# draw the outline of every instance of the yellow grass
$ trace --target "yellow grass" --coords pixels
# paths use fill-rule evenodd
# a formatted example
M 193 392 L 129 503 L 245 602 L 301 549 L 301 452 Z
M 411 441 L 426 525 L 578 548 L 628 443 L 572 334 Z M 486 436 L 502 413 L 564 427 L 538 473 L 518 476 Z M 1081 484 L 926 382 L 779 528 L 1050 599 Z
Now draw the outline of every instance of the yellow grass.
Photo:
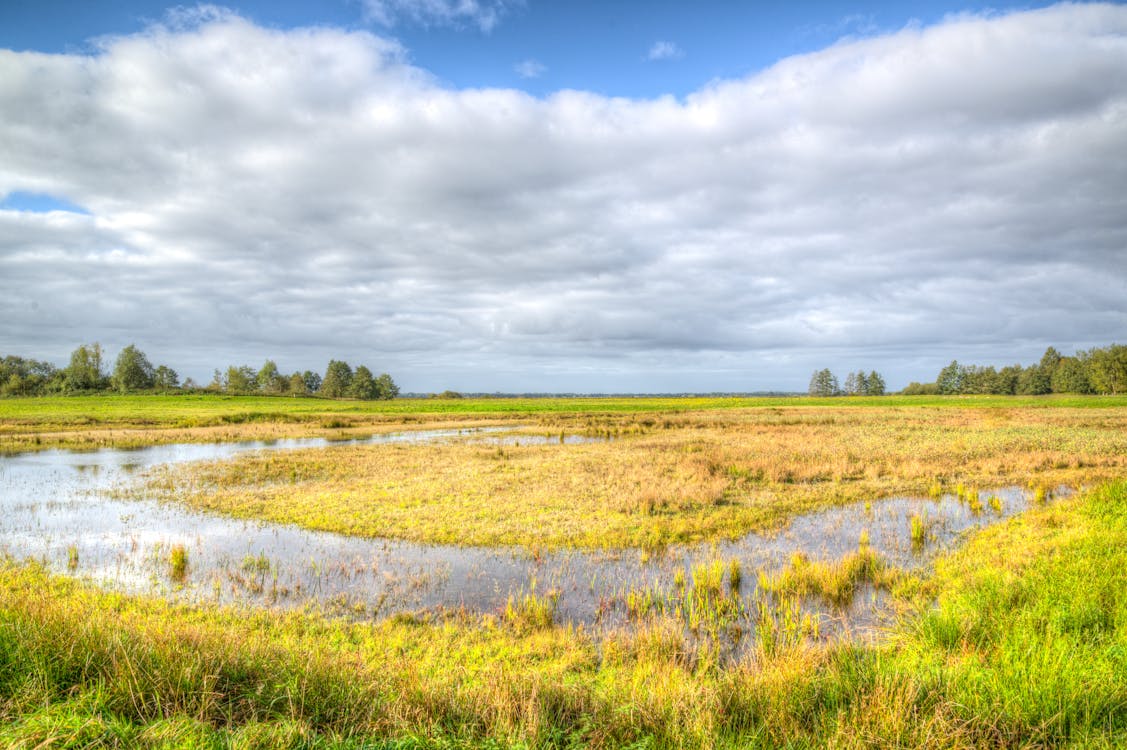
M 796 514 L 831 505 L 902 494 L 923 495 L 961 484 L 988 489 L 1007 485 L 1078 486 L 1124 475 L 1127 464 L 1127 409 L 1037 409 L 815 408 L 805 407 L 643 415 L 544 415 L 535 431 L 556 435 L 559 431 L 618 436 L 610 442 L 511 446 L 468 444 L 340 446 L 332 448 L 247 455 L 234 461 L 175 468 L 151 476 L 149 489 L 197 508 L 351 534 L 470 545 L 522 545 L 529 548 L 645 548 L 726 537 L 778 527 Z

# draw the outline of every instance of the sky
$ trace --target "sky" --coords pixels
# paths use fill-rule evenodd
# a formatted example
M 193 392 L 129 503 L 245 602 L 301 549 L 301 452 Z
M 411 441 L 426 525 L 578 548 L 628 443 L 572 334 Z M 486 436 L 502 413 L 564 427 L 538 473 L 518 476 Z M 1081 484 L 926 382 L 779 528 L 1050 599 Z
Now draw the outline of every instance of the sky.
M 804 390 L 814 368 L 879 370 L 892 388 L 930 379 L 951 359 L 995 365 L 1035 362 L 1050 344 L 1067 353 L 1127 338 L 1127 5 L 1097 4 L 539 2 L 535 0 L 345 0 L 174 6 L 147 0 L 112 3 L 6 0 L 0 4 L 0 352 L 64 363 L 76 345 L 99 340 L 111 354 L 133 342 L 154 360 L 205 383 L 214 368 L 275 360 L 283 371 L 322 369 L 331 357 L 391 373 L 405 392 L 688 392 Z

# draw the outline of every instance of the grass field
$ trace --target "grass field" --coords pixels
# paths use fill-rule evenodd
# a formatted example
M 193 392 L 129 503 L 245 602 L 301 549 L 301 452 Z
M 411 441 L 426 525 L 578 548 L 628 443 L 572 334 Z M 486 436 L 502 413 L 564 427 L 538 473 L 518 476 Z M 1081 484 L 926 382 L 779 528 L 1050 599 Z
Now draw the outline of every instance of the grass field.
M 902 494 L 953 493 L 958 486 L 988 490 L 1004 486 L 1075 487 L 1127 475 L 1127 408 L 930 408 L 886 405 L 882 408 L 843 408 L 832 405 L 785 408 L 736 408 L 657 414 L 539 414 L 529 432 L 552 436 L 567 433 L 613 436 L 610 440 L 578 445 L 363 445 L 243 455 L 235 460 L 179 467 L 155 475 L 146 489 L 196 508 L 350 534 L 480 546 L 521 545 L 530 548 L 648 548 L 726 538 L 778 527 L 796 515 L 823 507 Z
M 735 665 L 720 665 L 659 619 L 597 645 L 581 631 L 557 626 L 532 629 L 491 617 L 427 623 L 403 618 L 370 625 L 350 625 L 303 616 L 193 609 L 103 593 L 24 564 L 0 566 L 0 744 L 10 747 L 578 747 L 1118 747 L 1127 741 L 1127 484 L 1120 481 L 980 532 L 966 547 L 945 558 L 915 597 L 914 611 L 881 646 L 760 646 Z
M 907 577 L 860 549 L 837 562 L 802 562 L 763 575 L 749 614 L 756 626 L 747 652 L 729 662 L 712 639 L 687 632 L 682 612 L 648 606 L 645 590 L 624 592 L 631 616 L 621 630 L 590 631 L 556 621 L 550 597 L 532 592 L 496 612 L 425 614 L 354 623 L 309 614 L 175 605 L 160 599 L 109 593 L 26 562 L 0 561 L 0 747 L 296 748 L 459 747 L 637 748 L 1122 747 L 1127 736 L 1127 398 L 638 399 L 339 402 L 304 399 L 193 397 L 102 397 L 0 401 L 0 445 L 10 449 L 375 432 L 445 425 L 492 424 L 536 436 L 582 435 L 589 443 L 362 445 L 244 455 L 232 461 L 163 469 L 141 479 L 167 499 L 212 511 L 358 534 L 477 545 L 517 544 L 530 548 L 652 547 L 737 536 L 751 529 L 772 528 L 814 508 L 899 494 L 983 493 L 1002 485 L 1078 488 L 1080 492 L 979 532 L 928 570 Z M 800 593 L 846 602 L 864 581 L 886 586 L 902 618 L 876 641 L 813 641 L 794 606 Z M 680 607 L 701 606 L 721 619 L 738 602 L 728 590 L 734 576 L 756 576 L 720 561 L 678 584 Z
M 557 398 L 401 399 L 390 401 L 353 401 L 307 398 L 204 395 L 101 395 L 89 396 L 0 399 L 0 451 L 31 450 L 54 447 L 93 448 L 107 446 L 130 447 L 173 442 L 222 441 L 306 435 L 337 435 L 409 426 L 515 421 L 549 415 L 652 414 L 680 414 L 700 411 L 757 408 L 865 408 L 894 406 L 935 409 L 979 409 L 1048 408 L 1101 409 L 1127 407 L 1127 396 L 1000 397 L 996 396 L 836 398 L 777 397 L 741 398 Z

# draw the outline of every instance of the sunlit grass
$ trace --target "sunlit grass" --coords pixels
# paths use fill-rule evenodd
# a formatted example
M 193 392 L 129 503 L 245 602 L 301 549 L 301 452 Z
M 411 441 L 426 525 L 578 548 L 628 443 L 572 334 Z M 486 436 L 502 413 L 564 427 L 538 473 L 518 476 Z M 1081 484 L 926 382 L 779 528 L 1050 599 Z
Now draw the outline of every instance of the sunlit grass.
M 949 486 L 977 514 L 987 507 L 978 487 L 998 488 L 1010 485 L 1077 486 L 1121 476 L 1127 471 L 1127 410 L 1009 409 L 945 410 L 806 407 L 635 415 L 545 415 L 525 429 L 530 434 L 611 434 L 613 440 L 583 444 L 493 445 L 467 443 L 366 445 L 242 455 L 234 460 L 178 468 L 154 476 L 147 490 L 200 509 L 356 535 L 400 538 L 412 541 L 487 546 L 520 545 L 535 551 L 564 547 L 660 549 L 672 544 L 714 540 L 778 528 L 796 516 L 819 508 L 898 495 L 939 496 Z
M 47 574 L 39 565 L 0 564 L 0 746 L 157 747 L 370 747 L 393 741 L 407 746 L 646 747 L 1120 747 L 1127 738 L 1127 483 L 1121 482 L 1040 508 L 975 534 L 966 547 L 942 558 L 912 600 L 918 609 L 881 644 L 810 645 L 802 611 L 791 597 L 760 598 L 754 613 L 759 646 L 728 665 L 707 646 L 698 648 L 679 622 L 660 617 L 598 640 L 580 630 L 535 620 L 536 627 L 513 627 L 505 618 L 460 616 L 429 622 L 405 616 L 369 624 L 329 621 L 309 615 L 197 608 L 97 591 L 85 584 Z M 724 565 L 705 564 L 698 577 L 705 591 L 724 597 Z
M 1127 407 L 1126 396 L 1003 397 L 999 396 L 810 398 L 794 397 L 715 398 L 711 397 L 421 399 L 399 399 L 391 401 L 341 401 L 313 398 L 207 395 L 104 395 L 90 396 L 18 398 L 0 399 L 0 451 L 35 450 L 52 447 L 90 449 L 100 447 L 133 447 L 174 442 L 207 442 L 319 435 L 363 434 L 391 428 L 537 420 L 543 417 L 578 415 L 687 414 L 710 410 L 753 409 L 835 409 L 849 411 L 892 408 L 939 410 L 983 409 L 1003 415 L 1011 409 L 1078 409 L 1098 413 L 1104 409 Z

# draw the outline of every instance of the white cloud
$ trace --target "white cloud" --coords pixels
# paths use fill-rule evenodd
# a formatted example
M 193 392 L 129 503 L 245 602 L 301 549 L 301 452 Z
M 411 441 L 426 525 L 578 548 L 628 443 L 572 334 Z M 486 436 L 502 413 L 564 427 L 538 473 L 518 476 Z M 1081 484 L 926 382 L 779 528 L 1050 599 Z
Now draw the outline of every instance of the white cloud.
M 623 390 L 803 388 L 814 366 L 882 369 L 892 383 L 933 375 L 950 358 L 996 362 L 1036 358 L 1048 342 L 1065 349 L 1120 340 L 1127 321 L 1127 7 L 1070 5 L 991 18 L 964 17 L 791 58 L 746 79 L 715 83 L 686 98 L 628 99 L 569 90 L 538 99 L 516 90 L 448 90 L 405 62 L 401 48 L 370 34 L 329 29 L 271 30 L 230 15 L 105 41 L 94 56 L 0 52 L 0 195 L 23 191 L 55 196 L 88 209 L 91 216 L 0 211 L 0 351 L 63 360 L 77 342 L 98 339 L 111 348 L 134 341 L 158 360 L 205 380 L 213 366 L 275 357 L 284 368 L 322 367 L 331 355 L 393 372 L 406 389 Z
M 675 43 L 670 41 L 660 40 L 654 43 L 650 48 L 645 59 L 652 61 L 659 61 L 680 59 L 684 57 L 684 51 Z
M 521 78 L 530 79 L 534 79 L 539 77 L 547 70 L 546 66 L 534 59 L 527 59 L 516 64 L 513 68 Z
M 368 17 L 374 21 L 388 27 L 396 26 L 400 21 L 423 26 L 448 26 L 459 27 L 467 25 L 474 26 L 486 33 L 495 27 L 518 0 L 362 0 Z

